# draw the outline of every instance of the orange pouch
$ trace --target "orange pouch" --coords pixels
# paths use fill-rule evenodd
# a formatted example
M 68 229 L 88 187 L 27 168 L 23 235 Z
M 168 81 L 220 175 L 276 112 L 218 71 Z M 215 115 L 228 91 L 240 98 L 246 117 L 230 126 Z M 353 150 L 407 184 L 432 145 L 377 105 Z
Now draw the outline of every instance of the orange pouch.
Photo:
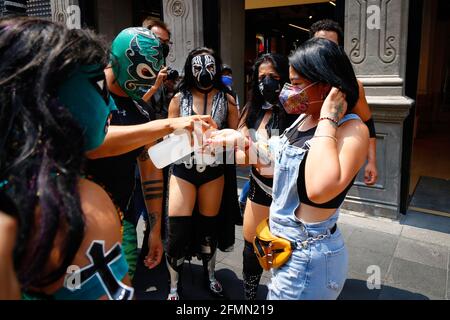
M 269 270 L 272 268 L 278 268 L 288 261 L 292 253 L 292 251 L 295 246 L 292 242 L 283 238 L 274 235 L 270 232 L 269 223 L 269 219 L 267 218 L 258 225 L 256 231 L 256 235 L 253 242 L 254 250 L 260 264 L 265 271 Z

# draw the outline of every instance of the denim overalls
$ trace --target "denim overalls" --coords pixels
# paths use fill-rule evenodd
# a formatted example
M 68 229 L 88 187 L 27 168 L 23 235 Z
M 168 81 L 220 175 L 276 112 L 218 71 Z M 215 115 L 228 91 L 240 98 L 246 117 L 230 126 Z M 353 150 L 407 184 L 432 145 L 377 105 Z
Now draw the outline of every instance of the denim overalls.
M 277 269 L 272 269 L 272 276 L 267 299 L 271 300 L 328 299 L 336 299 L 340 293 L 347 277 L 348 255 L 341 233 L 338 228 L 332 235 L 330 230 L 336 224 L 339 214 L 339 209 L 327 220 L 319 223 L 309 224 L 304 223 L 296 217 L 295 213 L 300 204 L 297 186 L 300 164 L 306 153 L 308 147 L 300 148 L 290 145 L 286 133 L 295 128 L 306 116 L 300 116 L 298 120 L 277 140 L 272 143 L 271 147 L 275 160 L 275 167 L 273 187 L 273 199 L 270 209 L 270 228 L 273 234 L 288 239 L 297 243 L 297 248 L 293 250 L 291 258 L 284 265 Z M 340 121 L 339 126 L 348 120 L 359 119 L 358 115 L 348 114 Z

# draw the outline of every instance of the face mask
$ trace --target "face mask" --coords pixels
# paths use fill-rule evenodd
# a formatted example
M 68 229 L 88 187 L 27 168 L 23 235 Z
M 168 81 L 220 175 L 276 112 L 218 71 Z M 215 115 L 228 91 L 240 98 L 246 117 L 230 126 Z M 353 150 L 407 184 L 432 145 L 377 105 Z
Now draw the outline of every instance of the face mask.
M 211 88 L 213 84 L 214 78 L 216 73 L 216 69 L 215 60 L 213 56 L 207 54 L 205 55 L 201 55 L 195 56 L 192 60 L 192 73 L 195 79 L 197 85 L 199 89 L 206 90 Z
M 164 63 L 163 46 L 157 37 L 149 30 L 146 28 L 128 28 L 119 33 L 112 43 L 111 63 L 114 74 L 119 85 L 132 99 L 139 100 L 151 87 L 155 83 L 157 75 Z
M 114 100 L 110 96 L 107 87 L 103 69 L 98 65 L 92 65 L 81 67 L 68 78 L 58 89 L 58 95 L 59 99 L 69 110 L 83 131 L 84 137 L 84 150 L 86 151 L 95 149 L 102 144 L 107 132 L 109 125 L 109 116 L 112 110 L 117 110 Z
M 168 54 L 169 56 L 170 49 L 169 45 L 165 43 L 162 43 L 162 49 L 163 57 L 166 58 L 167 58 Z
M 280 82 L 277 80 L 269 76 L 266 76 L 265 78 L 259 81 L 259 89 L 261 94 L 264 98 L 264 100 L 272 104 L 274 104 L 278 102 L 280 91 Z
M 225 86 L 230 87 L 232 86 L 233 82 L 233 78 L 230 76 L 222 76 L 222 82 Z
M 309 108 L 309 104 L 317 102 L 322 102 L 320 101 L 314 101 L 310 102 L 306 90 L 311 87 L 318 83 L 316 82 L 305 87 L 305 86 L 292 85 L 287 83 L 284 86 L 280 94 L 279 98 L 285 110 L 289 114 L 301 114 L 306 113 Z

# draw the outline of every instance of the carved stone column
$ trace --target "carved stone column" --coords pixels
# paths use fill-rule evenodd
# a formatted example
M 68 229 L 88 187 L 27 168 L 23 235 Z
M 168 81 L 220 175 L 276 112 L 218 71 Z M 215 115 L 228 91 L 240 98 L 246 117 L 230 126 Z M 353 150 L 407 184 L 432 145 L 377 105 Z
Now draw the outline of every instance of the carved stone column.
M 81 13 L 78 0 L 51 0 L 52 19 L 53 21 L 65 24 L 68 28 L 73 29 L 81 29 Z
M 163 2 L 164 20 L 168 25 L 171 30 L 173 44 L 169 55 L 167 59 L 167 64 L 173 68 L 177 69 L 181 73 L 183 70 L 185 61 L 188 54 L 191 50 L 204 44 L 203 35 L 203 11 L 202 0 L 169 0 Z
M 364 173 L 363 169 L 359 174 L 354 186 L 349 193 L 343 208 L 363 213 L 394 218 L 398 218 L 400 204 L 402 147 L 403 135 L 403 123 L 414 101 L 404 95 L 406 56 L 408 32 L 408 16 L 409 0 L 346 0 L 345 33 L 345 46 L 353 65 L 358 78 L 364 84 L 368 102 L 372 111 L 376 126 L 377 136 L 377 164 L 379 175 L 377 184 L 372 187 L 368 187 L 363 183 Z

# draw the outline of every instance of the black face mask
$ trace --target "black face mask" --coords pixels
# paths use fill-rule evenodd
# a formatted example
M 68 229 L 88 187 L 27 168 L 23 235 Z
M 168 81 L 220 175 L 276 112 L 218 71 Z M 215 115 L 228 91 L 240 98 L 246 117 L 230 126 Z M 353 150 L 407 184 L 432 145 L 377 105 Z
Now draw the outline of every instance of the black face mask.
M 210 76 L 210 75 L 206 73 L 202 73 L 198 82 L 198 87 L 201 89 L 205 89 L 210 88 L 213 84 L 213 80 Z
M 162 51 L 164 58 L 167 58 L 168 54 L 169 56 L 170 49 L 169 45 L 165 43 L 162 43 Z
M 278 80 L 274 79 L 271 77 L 266 76 L 265 78 L 259 81 L 259 89 L 261 94 L 265 100 L 266 101 L 272 104 L 278 103 L 279 99 L 279 95 L 281 90 L 280 83 Z

